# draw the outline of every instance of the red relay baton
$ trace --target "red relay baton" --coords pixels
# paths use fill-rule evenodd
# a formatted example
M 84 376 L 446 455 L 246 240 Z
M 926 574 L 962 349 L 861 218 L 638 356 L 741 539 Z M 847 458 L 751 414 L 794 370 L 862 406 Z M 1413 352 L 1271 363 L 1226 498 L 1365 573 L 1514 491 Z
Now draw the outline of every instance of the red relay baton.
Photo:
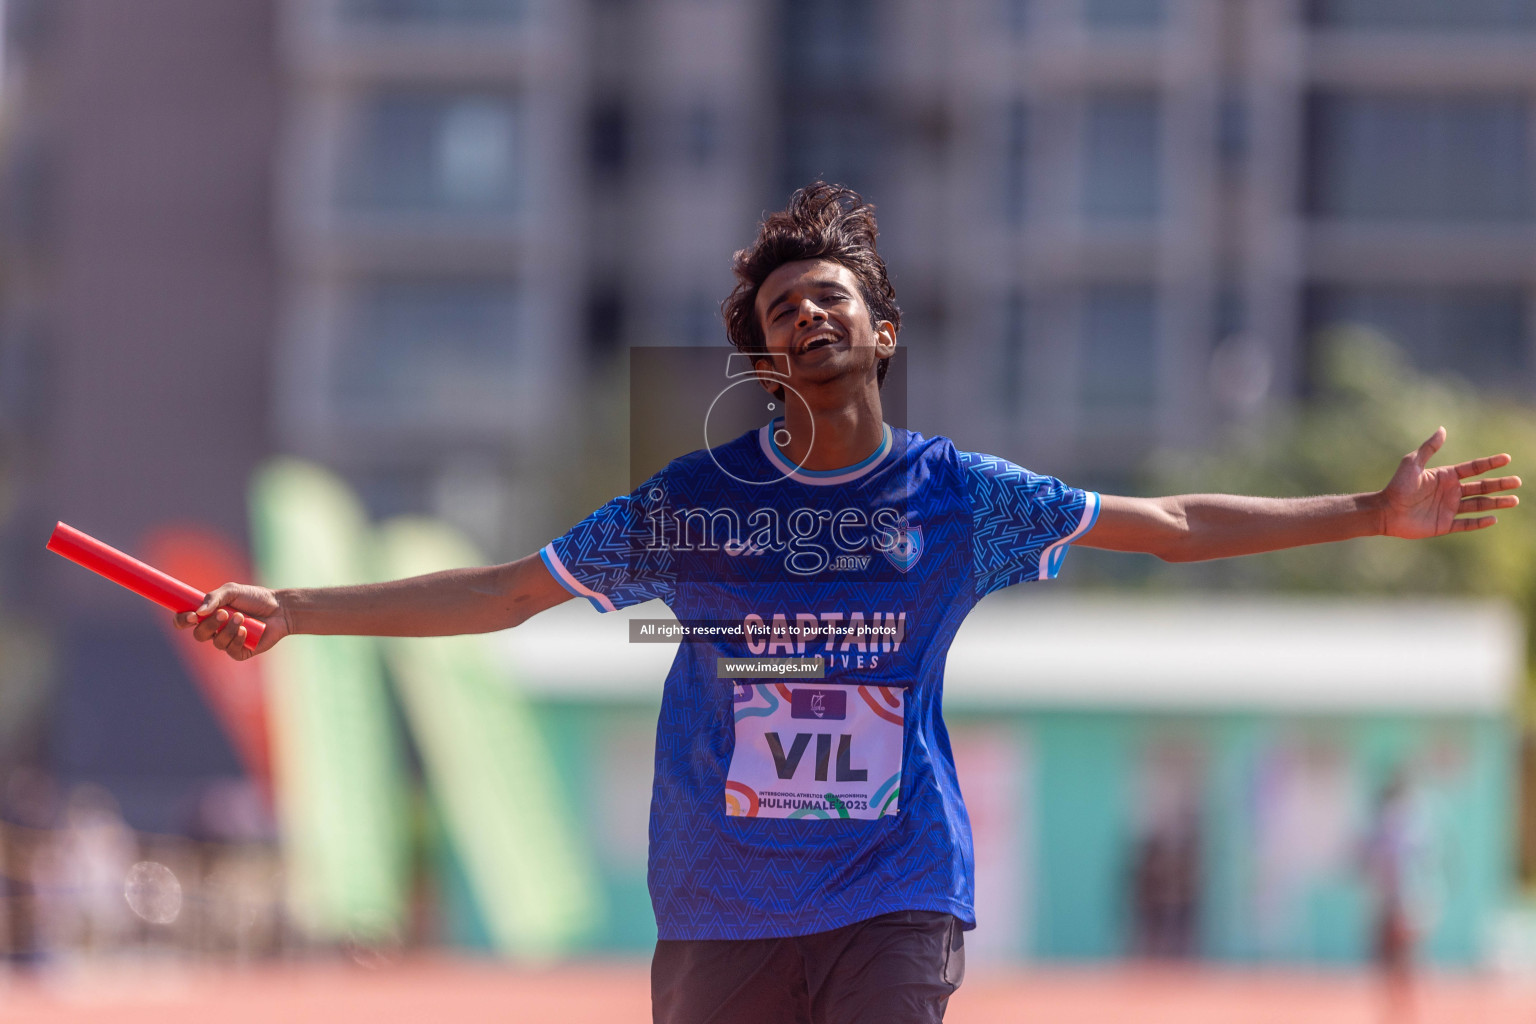
M 195 611 L 202 603 L 205 596 L 203 592 L 112 547 L 62 522 L 57 522 L 46 548 L 176 613 Z M 267 625 L 262 620 L 246 615 L 243 624 L 247 632 L 244 645 L 254 651 Z

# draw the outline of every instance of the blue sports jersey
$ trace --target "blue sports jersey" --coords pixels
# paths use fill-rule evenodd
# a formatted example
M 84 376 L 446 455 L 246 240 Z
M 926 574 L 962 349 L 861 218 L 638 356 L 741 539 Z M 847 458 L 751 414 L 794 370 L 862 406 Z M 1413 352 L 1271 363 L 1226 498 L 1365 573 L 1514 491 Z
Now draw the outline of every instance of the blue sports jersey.
M 679 457 L 631 494 L 615 498 L 540 552 L 548 569 L 569 590 L 605 612 L 659 597 L 683 623 L 726 623 L 738 634 L 682 641 L 665 683 L 658 726 L 650 831 L 649 882 L 661 939 L 745 939 L 810 934 L 902 909 L 943 911 L 974 924 L 974 873 L 970 828 L 941 711 L 946 653 L 964 617 L 983 595 L 1017 582 L 1055 577 L 1068 545 L 1096 521 L 1099 497 L 991 456 L 958 451 L 950 440 L 886 426 L 878 451 L 854 467 L 821 473 L 796 468 L 772 440 L 777 421 L 718 447 Z M 774 677 L 785 663 L 800 669 L 819 657 L 824 677 Z

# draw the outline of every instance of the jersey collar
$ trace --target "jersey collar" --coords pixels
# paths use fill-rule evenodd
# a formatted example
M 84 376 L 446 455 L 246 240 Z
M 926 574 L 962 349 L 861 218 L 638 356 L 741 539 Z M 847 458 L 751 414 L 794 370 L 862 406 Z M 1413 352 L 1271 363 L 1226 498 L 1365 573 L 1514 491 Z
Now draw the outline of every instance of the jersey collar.
M 890 424 L 882 424 L 882 441 L 873 453 L 855 465 L 831 470 L 811 470 L 800 468 L 781 451 L 773 439 L 773 434 L 784 422 L 781 417 L 759 429 L 759 442 L 764 455 L 774 467 L 789 478 L 801 483 L 818 486 L 841 484 L 855 480 L 868 474 L 880 464 L 893 448 L 893 436 Z

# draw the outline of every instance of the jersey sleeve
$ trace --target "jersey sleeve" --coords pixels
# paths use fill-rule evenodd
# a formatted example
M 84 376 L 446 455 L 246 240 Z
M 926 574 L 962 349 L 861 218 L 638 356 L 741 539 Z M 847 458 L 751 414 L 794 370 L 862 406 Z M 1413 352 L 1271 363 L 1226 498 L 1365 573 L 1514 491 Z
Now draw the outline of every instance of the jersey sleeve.
M 609 612 L 656 598 L 671 602 L 675 588 L 670 556 L 661 545 L 651 544 L 653 525 L 648 518 L 649 513 L 664 508 L 665 469 L 630 494 L 617 496 L 540 550 L 540 556 L 550 573 L 573 595 L 587 599 L 598 611 Z
M 1039 475 L 1003 459 L 978 453 L 958 452 L 967 484 L 972 514 L 973 563 L 976 598 L 1025 580 L 1055 579 L 1070 543 L 1088 531 L 1095 523 L 1099 509 L 1099 494 L 1070 487 L 1054 477 Z

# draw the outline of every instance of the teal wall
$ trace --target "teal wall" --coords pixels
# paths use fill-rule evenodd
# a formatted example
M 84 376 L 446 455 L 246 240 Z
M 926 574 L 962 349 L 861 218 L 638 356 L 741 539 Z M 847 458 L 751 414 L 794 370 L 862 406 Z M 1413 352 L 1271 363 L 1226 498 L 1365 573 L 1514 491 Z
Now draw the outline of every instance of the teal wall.
M 1171 741 L 1195 748 L 1203 758 L 1200 785 L 1204 869 L 1199 932 L 1202 955 L 1219 960 L 1349 964 L 1370 958 L 1373 910 L 1361 860 L 1377 794 L 1393 774 L 1406 769 L 1428 840 L 1419 858 L 1432 906 L 1422 950 L 1428 959 L 1448 966 L 1477 963 L 1485 924 L 1511 891 L 1513 872 L 1510 820 L 1513 746 L 1505 723 L 1499 719 L 1388 716 L 1268 717 L 1232 715 L 1138 716 L 1111 713 L 1047 712 L 1021 716 L 1035 748 L 1033 794 L 1038 872 L 1033 880 L 1036 912 L 1029 925 L 1034 955 L 1044 959 L 1104 959 L 1123 955 L 1129 944 L 1128 873 L 1135 836 L 1136 777 L 1148 748 Z M 1269 922 L 1257 908 L 1264 853 L 1257 837 L 1263 813 L 1259 782 L 1267 759 L 1298 749 L 1321 750 L 1334 765 L 1346 815 L 1337 851 L 1281 889 Z
M 1028 896 L 1017 902 L 1019 954 L 1047 961 L 1101 961 L 1127 955 L 1130 942 L 1130 874 L 1149 755 L 1172 745 L 1196 756 L 1203 864 L 1198 932 L 1200 955 L 1215 960 L 1343 965 L 1370 958 L 1372 905 L 1358 854 L 1380 789 L 1396 772 L 1407 771 L 1430 838 L 1424 858 L 1433 914 L 1422 952 L 1446 967 L 1477 964 L 1484 925 L 1511 891 L 1512 741 L 1504 720 L 1469 716 L 1162 714 L 1001 709 L 948 714 L 962 766 L 968 728 L 1019 744 L 1016 820 L 1008 821 L 1030 853 L 998 870 L 1019 872 L 1018 885 Z M 645 885 L 646 824 L 656 705 L 544 701 L 538 710 L 604 879 L 606 922 L 587 947 L 594 952 L 648 952 L 656 936 Z M 980 927 L 996 912 L 982 891 Z M 1290 792 L 1289 812 L 1276 814 L 1277 793 Z M 1333 809 L 1314 824 L 1315 805 Z

